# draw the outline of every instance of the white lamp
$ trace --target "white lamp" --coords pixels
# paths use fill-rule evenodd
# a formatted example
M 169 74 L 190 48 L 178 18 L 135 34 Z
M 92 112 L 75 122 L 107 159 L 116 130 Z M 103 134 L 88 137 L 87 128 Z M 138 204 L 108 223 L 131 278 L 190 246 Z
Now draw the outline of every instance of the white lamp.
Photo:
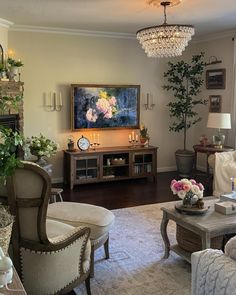
M 225 135 L 223 135 L 220 131 L 220 129 L 231 129 L 231 118 L 230 113 L 209 113 L 208 116 L 207 127 L 210 128 L 217 128 L 218 130 L 218 131 L 217 135 L 213 135 L 213 144 L 217 146 L 217 147 L 221 147 L 224 145 L 225 139 Z

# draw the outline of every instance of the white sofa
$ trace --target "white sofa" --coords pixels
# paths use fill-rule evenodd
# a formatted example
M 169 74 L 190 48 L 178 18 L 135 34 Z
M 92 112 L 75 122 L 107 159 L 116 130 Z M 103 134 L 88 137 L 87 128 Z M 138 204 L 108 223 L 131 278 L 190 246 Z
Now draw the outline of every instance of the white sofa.
M 232 191 L 231 182 L 230 178 L 232 177 L 236 177 L 236 151 L 229 151 L 231 152 L 226 152 L 216 153 L 208 158 L 208 162 L 211 168 L 212 166 L 213 170 L 213 195 L 217 197 L 221 197 L 219 196 L 224 193 L 228 193 Z
M 192 295 L 236 295 L 236 237 L 229 240 L 225 247 L 225 254 L 220 250 L 207 249 L 205 250 L 193 253 L 191 257 L 192 271 Z

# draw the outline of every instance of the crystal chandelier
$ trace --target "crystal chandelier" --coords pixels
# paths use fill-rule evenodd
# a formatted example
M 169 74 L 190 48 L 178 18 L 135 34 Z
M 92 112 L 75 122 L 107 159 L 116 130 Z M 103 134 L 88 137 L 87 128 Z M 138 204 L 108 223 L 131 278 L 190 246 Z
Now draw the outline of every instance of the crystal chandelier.
M 157 6 L 163 5 L 164 9 L 164 23 L 161 25 L 144 28 L 139 30 L 136 34 L 139 41 L 146 53 L 148 57 L 172 57 L 181 55 L 191 38 L 194 34 L 194 27 L 191 25 L 187 25 L 173 24 L 171 25 L 167 24 L 166 9 L 167 6 L 173 6 L 179 4 L 181 0 L 164 1 L 156 0 L 148 0 L 148 3 Z

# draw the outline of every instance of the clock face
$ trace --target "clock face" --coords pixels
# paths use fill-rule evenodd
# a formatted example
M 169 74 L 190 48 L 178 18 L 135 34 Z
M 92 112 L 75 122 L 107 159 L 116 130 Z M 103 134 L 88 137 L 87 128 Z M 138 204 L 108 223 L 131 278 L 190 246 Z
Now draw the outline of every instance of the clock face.
M 83 151 L 87 150 L 89 148 L 90 144 L 89 140 L 85 137 L 82 136 L 82 137 L 78 139 L 77 144 L 78 148 Z

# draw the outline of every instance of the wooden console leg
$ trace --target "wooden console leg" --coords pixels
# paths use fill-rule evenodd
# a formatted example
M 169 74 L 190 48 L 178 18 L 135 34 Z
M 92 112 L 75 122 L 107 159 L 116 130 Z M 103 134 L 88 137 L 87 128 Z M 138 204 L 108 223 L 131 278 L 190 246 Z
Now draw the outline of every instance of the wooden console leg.
M 90 277 L 93 278 L 94 276 L 94 246 L 92 246 L 91 249 L 90 264 Z
M 104 244 L 105 258 L 108 259 L 109 259 L 109 236 Z
M 91 295 L 90 280 L 90 276 L 87 276 L 89 277 L 85 280 L 86 292 L 87 290 L 87 295 Z

